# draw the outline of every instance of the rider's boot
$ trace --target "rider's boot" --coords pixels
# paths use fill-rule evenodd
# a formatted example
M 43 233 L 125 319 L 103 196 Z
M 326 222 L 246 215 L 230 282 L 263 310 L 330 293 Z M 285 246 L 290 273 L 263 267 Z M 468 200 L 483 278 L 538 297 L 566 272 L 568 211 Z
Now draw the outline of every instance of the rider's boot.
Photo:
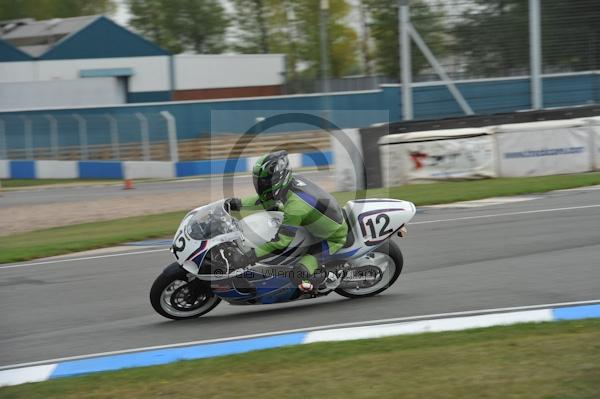
M 292 279 L 297 286 L 298 290 L 304 293 L 309 293 L 313 294 L 317 292 L 317 288 L 323 284 L 327 277 L 325 270 L 321 265 L 313 274 L 309 273 L 304 265 L 300 264 L 294 267 L 294 275 Z

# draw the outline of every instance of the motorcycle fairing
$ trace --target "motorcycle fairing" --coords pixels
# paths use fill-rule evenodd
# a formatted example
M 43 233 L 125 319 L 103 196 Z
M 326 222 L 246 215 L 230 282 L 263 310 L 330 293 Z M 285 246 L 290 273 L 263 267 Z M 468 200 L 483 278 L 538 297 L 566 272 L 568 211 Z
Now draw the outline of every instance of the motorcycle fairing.
M 362 257 L 375 249 L 379 245 L 387 240 L 410 220 L 416 212 L 414 205 L 410 202 L 390 199 L 371 199 L 363 200 L 349 201 L 344 208 L 349 228 L 354 236 L 353 242 L 333 256 L 337 259 L 354 259 Z M 193 274 L 197 274 L 204 257 L 215 246 L 228 242 L 235 242 L 244 250 L 248 250 L 275 238 L 283 219 L 282 212 L 264 211 L 255 213 L 234 224 L 238 231 L 231 231 L 206 240 L 194 240 L 186 231 L 186 226 L 195 213 L 218 204 L 214 203 L 194 210 L 184 218 L 173 241 L 172 251 L 183 268 Z M 275 303 L 297 299 L 298 291 L 289 278 L 255 271 L 244 272 L 244 278 L 250 286 L 243 289 L 236 287 L 234 278 L 211 282 L 213 293 L 232 304 Z M 293 263 L 303 255 L 308 247 L 316 241 L 304 228 L 297 228 L 295 237 L 289 247 L 281 253 L 260 261 L 266 265 L 288 265 Z

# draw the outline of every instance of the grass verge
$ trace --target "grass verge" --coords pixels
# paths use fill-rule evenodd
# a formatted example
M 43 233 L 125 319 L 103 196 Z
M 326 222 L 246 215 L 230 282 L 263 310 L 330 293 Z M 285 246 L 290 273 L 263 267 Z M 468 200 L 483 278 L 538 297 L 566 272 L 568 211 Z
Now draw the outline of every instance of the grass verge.
M 261 351 L 219 358 L 180 362 L 162 366 L 132 369 L 9 387 L 0 389 L 0 398 L 147 398 L 196 396 L 199 391 L 204 398 L 246 398 L 250 395 L 264 399 L 277 398 L 476 398 L 599 398 L 600 391 L 600 319 L 518 325 L 454 332 L 413 335 L 370 340 L 315 344 Z
M 41 230 L 0 237 L 0 263 L 5 263 L 25 260 L 111 246 L 125 242 L 172 235 L 186 211 L 179 211 L 161 214 L 124 218 L 106 221 L 87 223 Z
M 553 190 L 566 189 L 600 184 L 600 173 L 586 173 L 582 174 L 530 177 L 524 178 L 502 178 L 470 181 L 446 182 L 440 182 L 428 184 L 414 184 L 389 188 L 382 188 L 360 191 L 356 195 L 363 197 L 384 197 L 399 198 L 410 201 L 420 206 L 481 199 L 490 197 L 519 195 L 548 192 Z M 336 198 L 342 203 L 356 197 L 354 192 L 347 193 L 336 193 Z
M 125 242 L 172 235 L 185 211 L 155 215 L 118 219 L 110 221 L 88 223 L 0 237 L 0 263 L 14 262 L 90 249 L 105 247 Z M 418 205 L 427 205 L 479 199 L 489 197 L 539 193 L 555 190 L 600 184 L 600 173 L 585 173 L 587 174 L 518 178 L 502 178 L 485 180 L 406 185 L 398 187 L 369 190 L 356 193 L 352 192 L 334 193 L 340 203 L 359 197 L 388 197 L 408 200 Z

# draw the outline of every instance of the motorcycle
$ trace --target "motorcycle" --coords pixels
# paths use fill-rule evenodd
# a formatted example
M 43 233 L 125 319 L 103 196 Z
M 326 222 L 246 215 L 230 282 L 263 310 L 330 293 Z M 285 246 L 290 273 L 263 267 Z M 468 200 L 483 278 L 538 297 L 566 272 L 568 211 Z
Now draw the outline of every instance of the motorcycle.
M 166 318 L 178 320 L 196 318 L 209 312 L 223 300 L 233 305 L 247 305 L 270 304 L 320 297 L 334 292 L 345 297 L 359 298 L 377 295 L 391 286 L 399 278 L 403 265 L 402 252 L 395 241 L 391 239 L 394 235 L 406 236 L 406 224 L 415 216 L 416 208 L 411 202 L 392 199 L 359 199 L 347 203 L 341 210 L 349 228 L 346 243 L 322 268 L 326 276 L 322 284 L 312 293 L 302 293 L 289 277 L 294 265 L 315 240 L 303 227 L 298 229 L 292 242 L 286 250 L 261 260 L 257 264 L 241 268 L 236 267 L 236 259 L 251 248 L 274 239 L 283 219 L 282 213 L 274 211 L 261 211 L 239 219 L 232 216 L 226 201 L 222 200 L 194 209 L 184 217 L 174 237 L 171 250 L 176 261 L 167 266 L 154 282 L 150 291 L 150 301 L 155 311 Z

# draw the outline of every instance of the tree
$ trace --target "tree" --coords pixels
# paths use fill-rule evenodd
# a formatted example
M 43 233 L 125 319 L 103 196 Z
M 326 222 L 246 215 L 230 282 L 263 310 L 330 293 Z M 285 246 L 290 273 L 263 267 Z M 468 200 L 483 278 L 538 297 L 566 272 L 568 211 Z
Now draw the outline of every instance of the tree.
M 233 47 L 233 49 L 242 53 L 269 53 L 271 42 L 270 34 L 277 11 L 276 7 L 278 2 L 267 0 L 233 0 L 232 2 L 235 9 L 233 20 L 235 27 L 235 35 L 236 42 Z
M 96 0 L 92 1 L 88 0 L 0 0 L 0 21 L 24 18 L 32 18 L 39 20 L 58 18 L 63 18 L 87 15 L 110 13 L 114 11 L 116 7 L 113 0 Z
M 520 0 L 475 0 L 470 8 L 463 11 L 461 21 L 456 24 L 453 33 L 456 39 L 456 52 L 463 54 L 467 63 L 467 70 L 472 74 L 488 76 L 496 75 L 526 74 L 529 68 L 529 21 L 528 2 Z M 542 59 L 545 70 L 549 72 L 571 70 L 596 69 L 600 67 L 600 10 L 597 0 L 579 0 L 575 2 L 568 0 L 544 0 L 541 7 Z
M 454 52 L 461 55 L 466 63 L 466 71 L 474 76 L 508 75 L 519 73 L 526 68 L 529 62 L 528 37 L 528 2 L 519 0 L 475 0 L 470 7 L 462 12 L 461 20 L 453 27 L 453 34 L 455 38 Z
M 298 74 L 310 78 L 320 77 L 320 0 L 233 0 L 235 15 L 236 42 L 233 49 L 246 53 L 260 52 L 283 53 L 287 54 L 288 70 L 291 79 L 295 79 Z M 328 44 L 331 77 L 340 77 L 356 69 L 355 51 L 356 43 L 356 34 L 347 21 L 350 10 L 347 0 L 330 0 L 329 16 L 327 20 Z M 297 70 L 300 63 L 303 67 L 301 71 Z
M 327 15 L 327 50 L 329 54 L 329 72 L 331 77 L 340 77 L 357 71 L 356 55 L 357 41 L 357 34 L 348 24 L 348 16 L 350 12 L 350 6 L 346 0 L 330 0 Z M 297 19 L 299 35 L 298 40 L 300 57 L 305 62 L 307 67 L 304 73 L 306 76 L 315 77 L 319 76 L 321 63 L 320 54 L 320 0 L 299 0 L 294 2 L 295 7 L 294 11 Z
M 368 24 L 371 35 L 375 43 L 375 60 L 378 72 L 390 77 L 398 77 L 400 73 L 399 62 L 399 52 L 398 9 L 396 0 L 364 0 L 364 5 L 370 22 Z M 444 56 L 447 52 L 447 48 L 444 44 L 444 37 L 442 24 L 444 13 L 439 10 L 434 10 L 430 3 L 422 0 L 414 0 L 410 2 L 411 22 L 431 50 L 438 58 Z M 429 65 L 422 53 L 413 43 L 411 47 L 412 74 L 416 75 Z
M 175 53 L 186 51 L 193 51 L 197 53 L 221 53 L 226 47 L 224 38 L 228 23 L 224 9 L 218 0 L 128 0 L 128 4 L 132 17 L 130 21 L 131 26 L 161 46 Z

